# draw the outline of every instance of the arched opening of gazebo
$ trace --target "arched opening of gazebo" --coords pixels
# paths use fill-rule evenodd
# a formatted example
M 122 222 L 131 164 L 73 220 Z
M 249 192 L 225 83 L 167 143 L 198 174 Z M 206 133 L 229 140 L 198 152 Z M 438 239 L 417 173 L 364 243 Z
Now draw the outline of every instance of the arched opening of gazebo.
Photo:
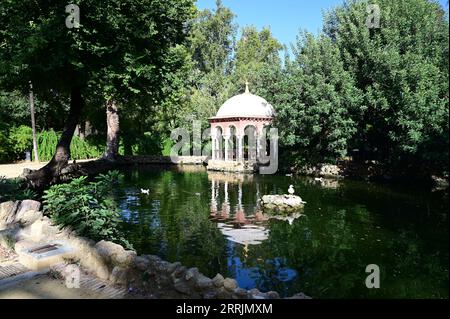
M 217 159 L 217 160 L 221 160 L 224 159 L 223 148 L 223 131 L 222 127 L 218 126 L 215 129 L 215 133 L 216 137 L 212 139 L 213 153 L 213 157 Z
M 251 125 L 247 125 L 244 129 L 243 151 L 244 156 L 244 160 L 251 161 L 256 161 L 257 157 L 256 151 L 257 139 L 258 135 L 257 128 L 253 125 L 249 124 Z
M 230 125 L 229 128 L 230 135 L 229 139 L 229 143 L 228 152 L 229 150 L 228 158 L 229 160 L 234 161 L 238 160 L 237 153 L 237 146 L 238 142 L 237 129 L 234 125 Z

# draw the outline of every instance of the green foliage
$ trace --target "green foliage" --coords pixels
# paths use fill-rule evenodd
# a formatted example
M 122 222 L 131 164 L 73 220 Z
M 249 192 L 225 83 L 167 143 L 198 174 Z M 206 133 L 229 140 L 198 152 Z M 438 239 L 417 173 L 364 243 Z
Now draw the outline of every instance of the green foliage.
M 194 13 L 195 9 L 192 0 L 113 0 L 101 5 L 95 0 L 85 0 L 79 3 L 83 17 L 80 28 L 68 29 L 64 23 L 67 16 L 64 9 L 68 2 L 60 0 L 51 2 L 40 0 L 29 3 L 18 1 L 8 1 L 0 7 L 0 24 L 5 32 L 0 33 L 0 70 L 1 84 L 7 88 L 18 87 L 27 88 L 30 79 L 34 85 L 36 92 L 44 92 L 51 89 L 61 92 L 78 85 L 90 84 L 102 88 L 102 93 L 151 92 L 157 79 L 150 78 L 160 73 L 158 69 L 165 51 L 175 43 L 183 40 L 185 23 Z
M 208 125 L 207 119 L 215 114 L 221 104 L 225 102 L 232 94 L 232 83 L 230 75 L 232 74 L 234 66 L 233 53 L 235 49 L 235 45 L 237 33 L 237 26 L 233 20 L 235 16 L 233 12 L 228 8 L 223 6 L 222 1 L 217 0 L 215 10 L 201 10 L 193 22 L 189 37 L 188 46 L 193 64 L 191 68 L 189 79 L 189 99 L 180 113 L 177 107 L 179 127 L 190 128 L 193 120 L 200 120 L 205 129 Z
M 292 59 L 267 27 L 259 31 L 253 26 L 244 26 L 241 38 L 236 42 L 238 28 L 234 13 L 217 0 L 215 10 L 196 11 L 192 0 L 112 0 L 105 6 L 99 6 L 96 0 L 81 1 L 83 20 L 80 29 L 66 29 L 65 24 L 64 1 L 49 2 L 41 0 L 32 2 L 8 1 L 0 9 L 0 25 L 6 26 L 0 36 L 0 88 L 10 93 L 0 92 L 0 161 L 10 160 L 23 152 L 28 139 L 22 139 L 20 143 L 10 139 L 10 130 L 30 122 L 27 102 L 28 80 L 34 83 L 37 100 L 37 119 L 39 130 L 47 131 L 50 126 L 57 132 L 62 129 L 63 118 L 67 113 L 68 92 L 75 85 L 82 85 L 87 107 L 82 119 L 91 121 L 101 137 L 105 135 L 104 110 L 105 100 L 114 98 L 119 106 L 122 142 L 120 148 L 120 154 L 168 153 L 167 137 L 176 126 L 191 129 L 193 120 L 200 120 L 203 129 L 209 126 L 208 120 L 228 98 L 243 91 L 245 81 L 249 80 L 251 92 L 265 98 L 278 110 L 276 125 L 280 131 L 280 155 L 296 163 L 334 162 L 357 148 L 361 159 L 378 161 L 394 170 L 440 174 L 448 170 L 449 129 L 448 81 L 448 17 L 438 3 L 425 0 L 407 0 L 403 1 L 375 0 L 369 3 L 379 5 L 382 11 L 380 29 L 369 29 L 366 25 L 366 0 L 352 0 L 325 13 L 323 32 L 316 36 L 300 33 Z M 105 142 L 80 139 L 75 137 L 72 146 L 72 158 L 97 157 L 103 153 Z M 58 134 L 50 131 L 39 136 L 42 159 L 51 159 Z M 287 56 L 283 64 L 279 55 L 284 50 Z
M 96 144 L 94 139 L 82 139 L 78 136 L 74 136 L 70 147 L 72 159 L 85 159 L 98 158 L 103 154 L 104 150 L 104 146 L 102 145 Z M 40 161 L 48 161 L 52 158 L 58 142 L 60 135 L 61 134 L 56 132 L 51 129 L 51 130 L 38 133 L 38 153 Z
M 129 155 L 144 155 L 161 154 L 160 137 L 155 134 L 151 134 L 150 132 L 146 132 L 142 134 L 132 131 L 128 131 L 122 135 L 122 140 L 119 147 L 119 154 L 128 156 Z
M 267 99 L 272 99 L 271 89 L 280 79 L 282 65 L 281 67 L 280 52 L 284 47 L 274 38 L 269 28 L 263 28 L 259 33 L 254 26 L 248 26 L 243 28 L 241 39 L 237 42 L 235 62 L 236 66 L 233 76 L 233 80 L 235 87 L 235 92 L 243 92 L 244 88 L 244 82 L 247 81 L 250 83 L 250 88 L 251 92 L 263 96 Z
M 162 95 L 161 99 L 155 104 L 152 116 L 147 118 L 144 124 L 145 130 L 151 128 L 151 132 L 157 132 L 161 136 L 159 144 L 165 144 L 164 140 L 174 128 L 182 127 L 190 131 L 194 120 L 200 120 L 203 129 L 209 127 L 208 118 L 213 117 L 221 104 L 232 95 L 233 89 L 231 75 L 233 71 L 233 53 L 235 49 L 235 40 L 238 26 L 233 22 L 234 16 L 231 10 L 223 6 L 222 1 L 217 1 L 215 10 L 206 9 L 198 12 L 194 19 L 190 21 L 188 39 L 182 44 L 177 45 L 171 48 L 164 57 L 164 66 L 162 70 L 163 75 L 160 83 Z M 136 122 L 141 120 L 142 111 L 133 116 Z M 167 155 L 168 150 L 162 152 Z M 136 108 L 143 111 L 142 107 Z M 141 130 L 141 134 L 145 131 Z
M 18 127 L 13 127 L 10 131 L 9 138 L 11 145 L 11 151 L 14 152 L 16 159 L 23 159 L 25 151 L 32 151 L 32 128 L 24 125 Z
M 0 203 L 6 201 L 12 200 L 13 201 L 28 199 L 33 199 L 37 198 L 37 194 L 32 190 L 23 188 L 24 182 L 21 178 L 8 179 L 4 176 L 0 176 Z
M 295 60 L 286 63 L 281 83 L 272 101 L 278 112 L 277 125 L 281 128 L 290 127 L 280 132 L 282 153 L 289 154 L 289 160 L 302 163 L 333 162 L 339 158 L 350 154 L 351 149 L 359 149 L 359 159 L 377 160 L 399 173 L 445 174 L 448 169 L 449 127 L 448 82 L 448 20 L 439 4 L 424 0 L 389 1 L 381 0 L 370 3 L 379 4 L 382 11 L 380 29 L 369 29 L 366 25 L 367 14 L 366 9 L 367 1 L 351 1 L 328 12 L 325 16 L 324 33 L 317 36 L 301 33 L 294 49 Z
M 199 12 L 193 24 L 190 37 L 190 49 L 197 67 L 203 73 L 209 73 L 217 71 L 222 74 L 229 74 L 232 68 L 232 54 L 234 49 L 237 27 L 233 22 L 235 15 L 230 9 L 223 6 L 222 1 L 217 0 L 215 10 L 213 11 L 207 9 Z
M 311 34 L 305 33 L 299 36 L 295 52 L 295 60 L 288 67 L 286 75 L 283 79 L 282 94 L 276 104 L 278 112 L 276 123 L 279 127 L 286 126 L 290 128 L 281 131 L 281 142 L 286 150 L 293 152 L 300 163 L 313 162 L 334 162 L 337 158 L 347 155 L 348 142 L 356 132 L 356 118 L 352 118 L 358 111 L 358 92 L 354 87 L 352 78 L 349 73 L 345 71 L 343 64 L 340 60 L 339 50 L 330 39 L 323 36 L 316 38 Z
M 47 161 L 51 160 L 52 157 L 55 149 L 58 142 L 59 137 L 56 132 L 51 129 L 51 130 L 38 133 L 37 142 L 38 140 L 38 155 L 40 160 L 43 161 Z
M 8 161 L 9 157 L 9 140 L 5 132 L 0 129 L 0 163 Z M 0 124 L 1 126 L 1 122 Z
M 26 136 L 21 131 L 20 135 L 21 139 L 19 142 L 20 146 L 16 143 L 11 141 L 10 135 L 19 133 L 18 130 L 22 130 L 24 128 L 18 128 L 23 123 L 29 119 L 28 105 L 26 100 L 23 95 L 15 91 L 13 92 L 6 92 L 0 91 L 0 162 L 9 162 L 18 158 L 19 152 L 21 157 L 23 157 L 24 148 L 23 147 L 25 142 L 22 138 Z
M 123 175 L 116 171 L 111 171 L 106 174 L 101 174 L 96 177 L 94 181 L 88 182 L 86 177 L 77 178 L 66 184 L 55 185 L 46 191 L 43 197 L 44 201 L 44 212 L 58 225 L 63 228 L 70 227 L 78 234 L 94 240 L 107 240 L 115 242 L 130 248 L 130 244 L 121 236 L 120 229 L 121 218 L 119 214 L 117 205 L 112 195 L 111 190 Z
M 82 16 L 80 28 L 67 29 L 65 22 L 67 15 L 64 9 L 68 1 L 58 0 L 49 2 L 45 0 L 37 0 L 29 3 L 18 1 L 7 1 L 0 6 L 0 24 L 2 28 L 0 35 L 0 89 L 8 91 L 18 90 L 23 93 L 27 92 L 31 80 L 36 96 L 64 101 L 71 92 L 76 98 L 71 105 L 73 117 L 77 120 L 83 104 L 86 108 L 85 114 L 93 115 L 93 110 L 98 111 L 98 105 L 105 105 L 105 101 L 112 99 L 132 113 L 143 125 L 152 115 L 141 116 L 143 114 L 152 114 L 153 109 L 166 99 L 165 83 L 173 69 L 166 70 L 169 52 L 186 38 L 189 26 L 187 22 L 193 17 L 196 11 L 193 0 L 112 0 L 99 5 L 98 0 L 83 0 L 78 3 Z M 83 88 L 82 93 L 83 103 L 78 103 L 79 88 Z M 67 152 L 70 137 L 65 140 L 63 146 Z M 169 100 L 177 101 L 178 97 L 174 93 Z M 85 145 L 76 145 L 74 153 Z M 56 110 L 56 105 L 51 105 L 51 110 Z M 62 119 L 66 114 L 58 112 Z M 56 131 L 62 127 L 53 127 Z M 86 154 L 85 148 L 81 153 Z
M 168 138 L 163 141 L 163 146 L 162 155 L 165 156 L 170 156 L 171 150 L 172 147 L 174 143 L 173 142 L 170 138 Z
M 71 159 L 87 159 L 98 158 L 102 156 L 104 152 L 104 145 L 99 145 L 91 144 L 90 139 L 82 139 L 78 136 L 74 136 L 70 147 L 71 153 Z
M 355 86 L 361 93 L 360 110 L 363 116 L 359 122 L 355 145 L 368 155 L 400 168 L 411 166 L 412 170 L 441 171 L 448 166 L 448 143 L 449 121 L 448 86 L 449 82 L 448 55 L 448 17 L 438 3 L 424 0 L 410 0 L 400 1 L 378 0 L 370 3 L 378 4 L 382 11 L 381 25 L 379 29 L 368 29 L 365 25 L 367 13 L 365 1 L 351 1 L 348 5 L 338 7 L 326 14 L 325 31 L 339 49 L 342 62 L 355 80 Z
M 30 121 L 30 114 L 28 101 L 25 95 L 17 91 L 8 92 L 0 91 L 0 122 L 6 123 L 9 127 L 18 126 L 24 123 Z

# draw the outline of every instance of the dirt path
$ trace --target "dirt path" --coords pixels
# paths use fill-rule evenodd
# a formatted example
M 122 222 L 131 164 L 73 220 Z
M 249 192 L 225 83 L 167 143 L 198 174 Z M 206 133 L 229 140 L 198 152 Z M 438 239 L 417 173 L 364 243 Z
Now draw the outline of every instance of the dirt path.
M 49 162 L 21 162 L 23 163 L 9 164 L 1 164 L 0 167 L 0 176 L 6 176 L 6 178 L 15 178 L 20 176 L 25 168 L 33 169 L 34 170 L 39 169 L 48 163 Z M 87 162 L 92 160 L 93 159 L 89 159 L 85 160 L 77 160 L 77 162 Z
M 71 289 L 67 288 L 62 280 L 55 279 L 45 274 L 43 275 L 39 275 L 33 278 L 19 281 L 11 285 L 4 287 L 0 287 L 0 299 L 97 299 L 102 297 L 100 294 L 90 290 L 79 288 L 81 289 Z
M 85 273 L 81 273 L 79 288 L 68 288 L 64 279 L 59 273 L 65 266 L 59 265 L 54 266 L 53 271 L 43 271 L 39 272 L 30 270 L 18 262 L 17 255 L 12 252 L 5 249 L 0 249 L 0 299 L 106 299 L 127 298 L 126 288 L 117 287 Z

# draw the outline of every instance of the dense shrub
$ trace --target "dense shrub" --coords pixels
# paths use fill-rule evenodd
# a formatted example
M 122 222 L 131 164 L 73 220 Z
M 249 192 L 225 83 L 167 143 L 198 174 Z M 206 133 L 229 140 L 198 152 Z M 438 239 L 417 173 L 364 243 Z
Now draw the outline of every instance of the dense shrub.
M 12 200 L 12 201 L 28 199 L 34 199 L 38 196 L 35 192 L 29 189 L 24 189 L 22 186 L 24 181 L 18 178 L 10 179 L 5 178 L 7 177 L 0 176 L 0 203 L 6 201 Z
M 55 185 L 46 191 L 43 197 L 44 201 L 44 213 L 48 214 L 55 223 L 63 228 L 70 226 L 78 234 L 96 240 L 109 240 L 131 248 L 130 244 L 120 235 L 120 226 L 121 220 L 117 205 L 111 192 L 113 186 L 122 176 L 118 171 L 111 171 L 111 172 L 97 176 L 94 181 L 88 182 L 86 177 L 80 177 L 66 184 Z
M 26 151 L 30 151 L 31 153 L 33 140 L 32 139 L 32 128 L 24 125 L 22 125 L 17 127 L 13 127 L 10 131 L 9 135 L 9 139 L 11 146 L 10 150 L 13 154 L 14 160 L 18 160 L 23 159 Z
M 95 158 L 99 157 L 103 154 L 104 150 L 104 146 L 102 145 L 94 144 L 89 142 L 89 139 L 82 139 L 78 136 L 74 136 L 71 143 L 71 159 L 84 159 Z M 51 160 L 57 145 L 60 135 L 61 134 L 53 130 L 49 130 L 38 133 L 38 149 L 39 159 L 42 161 L 47 161 Z
M 121 134 L 121 140 L 119 150 L 119 154 L 128 156 L 131 155 L 154 155 L 161 154 L 161 150 L 162 148 L 159 135 L 148 132 L 141 133 L 134 131 L 129 130 Z
M 0 130 L 0 163 L 5 162 L 8 160 L 9 156 L 9 140 L 5 133 L 4 132 Z

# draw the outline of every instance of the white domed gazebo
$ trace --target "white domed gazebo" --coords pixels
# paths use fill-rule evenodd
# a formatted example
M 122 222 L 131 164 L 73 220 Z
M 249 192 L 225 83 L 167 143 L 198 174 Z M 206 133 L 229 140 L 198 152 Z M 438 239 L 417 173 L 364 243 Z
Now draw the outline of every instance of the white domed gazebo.
M 260 142 L 263 132 L 263 127 L 271 123 L 275 114 L 273 107 L 264 98 L 250 93 L 247 81 L 246 86 L 245 93 L 234 96 L 225 102 L 218 111 L 215 117 L 210 118 L 212 143 L 212 161 L 239 162 L 247 161 L 254 162 L 259 158 L 260 146 Z

